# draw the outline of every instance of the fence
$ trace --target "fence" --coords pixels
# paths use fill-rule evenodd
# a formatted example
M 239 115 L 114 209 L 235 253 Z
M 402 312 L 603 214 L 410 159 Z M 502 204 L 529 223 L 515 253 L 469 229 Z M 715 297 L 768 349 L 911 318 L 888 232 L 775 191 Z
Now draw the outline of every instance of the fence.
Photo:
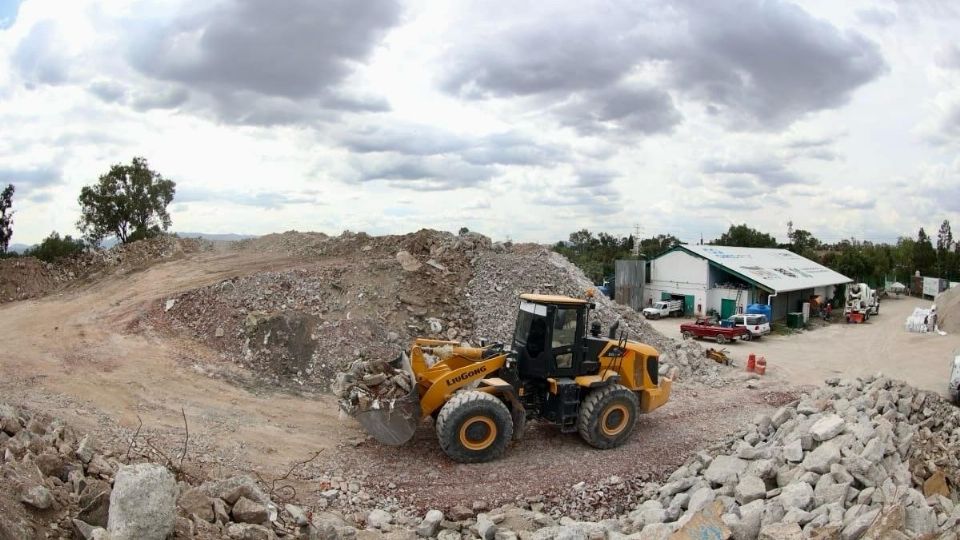
M 615 263 L 615 284 L 614 288 L 615 292 L 614 297 L 616 302 L 629 306 L 635 310 L 642 310 L 643 300 L 643 286 L 645 282 L 646 262 L 642 260 L 617 260 Z

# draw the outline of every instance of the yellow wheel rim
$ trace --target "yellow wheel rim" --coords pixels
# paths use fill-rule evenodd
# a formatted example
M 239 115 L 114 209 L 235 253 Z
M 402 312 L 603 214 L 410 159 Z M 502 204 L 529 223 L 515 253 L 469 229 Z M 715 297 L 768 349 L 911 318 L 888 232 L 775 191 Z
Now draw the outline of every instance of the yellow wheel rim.
M 461 426 L 459 433 L 460 442 L 465 448 L 475 451 L 483 450 L 492 445 L 496 438 L 498 433 L 496 425 L 492 419 L 488 417 L 479 415 L 467 419 Z
M 626 429 L 630 416 L 629 410 L 623 404 L 613 404 L 605 410 L 601 418 L 600 425 L 602 433 L 608 437 L 612 437 L 620 434 Z

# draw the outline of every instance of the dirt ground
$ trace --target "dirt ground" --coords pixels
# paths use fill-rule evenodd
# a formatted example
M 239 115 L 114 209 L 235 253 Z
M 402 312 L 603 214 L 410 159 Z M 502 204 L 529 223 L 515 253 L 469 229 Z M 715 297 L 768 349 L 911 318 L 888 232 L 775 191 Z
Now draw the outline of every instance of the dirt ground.
M 15 302 L 0 306 L 0 339 L 5 348 L 0 360 L 0 395 L 5 400 L 48 412 L 98 436 L 104 444 L 124 446 L 142 418 L 142 437 L 154 437 L 167 448 L 178 448 L 182 439 L 182 408 L 190 427 L 190 460 L 211 474 L 248 469 L 275 475 L 319 449 L 328 450 L 300 474 L 300 495 L 307 503 L 335 481 L 359 479 L 372 497 L 389 491 L 408 507 L 449 506 L 481 498 L 493 503 L 524 496 L 566 494 L 576 482 L 596 482 L 614 475 L 630 478 L 658 478 L 699 449 L 733 431 L 741 423 L 797 397 L 771 381 L 752 391 L 739 383 L 721 389 L 677 384 L 672 402 L 642 419 L 633 441 L 617 450 L 598 452 L 587 447 L 574 435 L 562 435 L 553 427 L 532 425 L 527 438 L 513 445 L 503 461 L 471 466 L 454 464 L 441 453 L 427 421 L 412 442 L 398 449 L 384 447 L 366 438 L 352 419 L 340 419 L 335 400 L 329 395 L 301 396 L 246 388 L 229 383 L 229 377 L 213 377 L 205 366 L 220 364 L 224 373 L 236 368 L 222 354 L 198 342 L 135 329 L 138 316 L 161 300 L 186 290 L 261 271 L 294 268 L 305 263 L 303 259 L 222 248 L 212 252 L 195 253 L 139 271 L 111 277 L 43 299 Z M 505 470 L 512 488 L 504 493 Z M 584 466 L 585 456 L 595 460 Z
M 908 297 L 884 298 L 879 314 L 863 324 L 849 324 L 838 322 L 822 326 L 819 320 L 812 325 L 813 329 L 787 335 L 770 335 L 758 340 L 724 345 L 739 365 L 743 366 L 747 356 L 751 353 L 765 356 L 768 365 L 767 380 L 804 385 L 820 385 L 827 377 L 864 376 L 880 372 L 889 377 L 903 380 L 917 387 L 945 394 L 953 357 L 960 353 L 960 334 L 939 335 L 931 333 L 921 334 L 907 332 L 904 326 L 905 320 L 915 307 L 929 308 L 931 301 Z M 663 334 L 679 339 L 681 319 L 662 319 L 649 322 Z M 703 346 L 717 347 L 706 339 Z

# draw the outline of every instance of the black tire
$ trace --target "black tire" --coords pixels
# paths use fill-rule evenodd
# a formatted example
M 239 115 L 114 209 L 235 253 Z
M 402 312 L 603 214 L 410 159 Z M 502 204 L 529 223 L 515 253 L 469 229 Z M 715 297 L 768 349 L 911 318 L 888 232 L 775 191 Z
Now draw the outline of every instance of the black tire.
M 492 394 L 476 391 L 461 391 L 454 394 L 448 402 L 442 407 L 436 423 L 436 431 L 441 448 L 453 460 L 462 463 L 475 463 L 491 461 L 502 456 L 513 434 L 513 424 L 510 412 L 504 403 Z
M 727 337 L 722 334 L 717 334 L 716 337 L 716 343 L 721 345 L 727 343 Z
M 682 331 L 682 338 L 685 339 L 689 339 L 691 340 L 695 338 L 694 334 L 693 333 L 688 331 L 684 331 L 683 333 Z
M 753 338 L 752 334 L 749 332 L 748 332 L 742 336 L 741 339 L 743 341 L 751 341 Z
M 578 431 L 583 440 L 595 448 L 606 449 L 619 446 L 629 439 L 637 422 L 639 403 L 637 395 L 624 386 L 616 383 L 591 391 L 581 405 L 578 424 Z

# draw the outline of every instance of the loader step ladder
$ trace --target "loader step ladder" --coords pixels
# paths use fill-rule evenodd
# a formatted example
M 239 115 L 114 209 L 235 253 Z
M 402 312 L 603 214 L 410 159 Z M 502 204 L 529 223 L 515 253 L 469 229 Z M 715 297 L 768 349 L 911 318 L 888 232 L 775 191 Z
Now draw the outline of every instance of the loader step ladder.
M 559 421 L 561 428 L 561 432 L 565 433 L 576 432 L 579 418 L 580 400 L 580 388 L 573 379 L 567 378 L 559 378 L 557 381 L 557 387 L 559 402 Z

